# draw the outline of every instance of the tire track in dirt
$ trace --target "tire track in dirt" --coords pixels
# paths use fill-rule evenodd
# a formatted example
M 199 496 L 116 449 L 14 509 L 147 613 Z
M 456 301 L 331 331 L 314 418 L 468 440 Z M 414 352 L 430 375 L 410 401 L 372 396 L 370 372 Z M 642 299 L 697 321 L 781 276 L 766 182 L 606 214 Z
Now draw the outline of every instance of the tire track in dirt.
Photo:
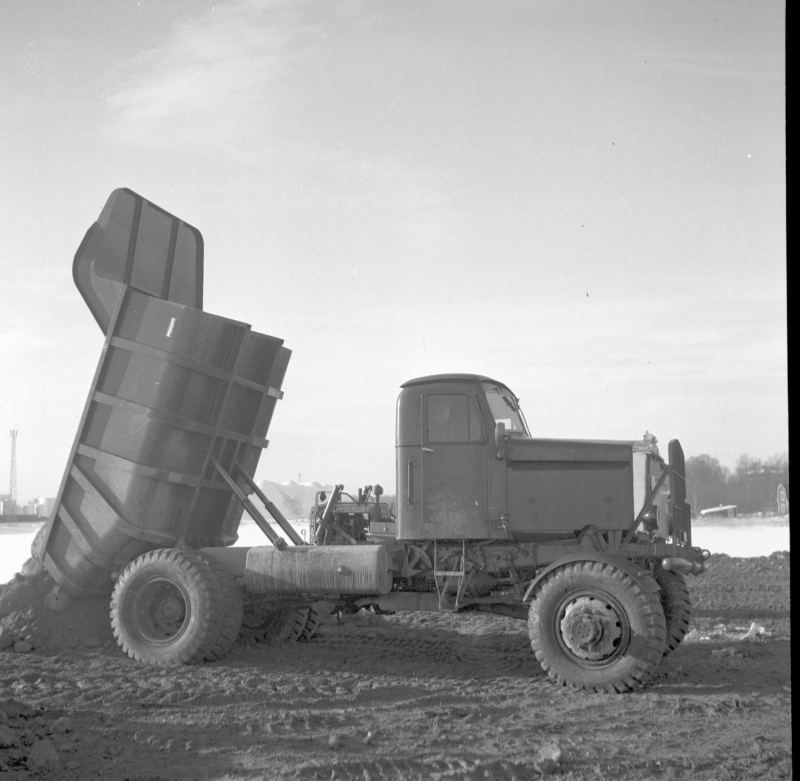
M 454 758 L 410 759 L 337 762 L 333 764 L 310 763 L 298 769 L 296 778 L 303 780 L 329 778 L 333 781 L 408 781 L 415 779 L 437 781 L 460 781 L 464 779 L 485 779 L 489 781 L 524 781 L 539 775 L 533 768 L 506 760 L 468 760 L 461 757 Z
M 396 625 L 357 627 L 325 627 L 302 649 L 287 656 L 277 648 L 270 656 L 277 670 L 287 672 L 307 669 L 310 664 L 320 671 L 333 668 L 374 675 L 386 673 L 389 659 L 393 673 L 424 675 L 436 678 L 490 678 L 511 676 L 528 679 L 543 675 L 541 668 L 532 656 L 525 626 L 520 622 L 520 631 L 515 635 L 469 635 L 454 631 L 410 629 Z

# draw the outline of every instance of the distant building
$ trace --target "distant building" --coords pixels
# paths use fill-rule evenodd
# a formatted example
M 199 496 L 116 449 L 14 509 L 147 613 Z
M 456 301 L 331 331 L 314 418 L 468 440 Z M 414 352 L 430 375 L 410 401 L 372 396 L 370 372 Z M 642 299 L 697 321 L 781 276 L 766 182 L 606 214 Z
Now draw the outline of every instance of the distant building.
M 720 506 L 701 510 L 699 514 L 702 517 L 736 517 L 737 513 L 737 505 L 718 505 Z
M 36 497 L 23 504 L 12 502 L 9 494 L 0 494 L 0 517 L 7 522 L 13 522 L 18 519 L 33 520 L 37 518 L 46 520 L 49 516 L 55 504 L 55 497 Z
M 788 485 L 780 484 L 777 489 L 776 507 L 778 515 L 789 515 L 789 494 Z

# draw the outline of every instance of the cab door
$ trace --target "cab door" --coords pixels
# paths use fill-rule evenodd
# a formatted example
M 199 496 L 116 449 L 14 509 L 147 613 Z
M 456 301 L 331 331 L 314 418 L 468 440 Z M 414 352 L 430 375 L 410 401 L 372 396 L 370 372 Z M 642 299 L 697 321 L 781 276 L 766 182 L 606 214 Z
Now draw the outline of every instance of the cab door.
M 486 538 L 487 534 L 487 507 L 488 485 L 486 455 L 486 424 L 474 393 L 468 389 L 447 391 L 432 389 L 422 393 L 420 451 L 422 528 L 424 537 L 430 539 Z

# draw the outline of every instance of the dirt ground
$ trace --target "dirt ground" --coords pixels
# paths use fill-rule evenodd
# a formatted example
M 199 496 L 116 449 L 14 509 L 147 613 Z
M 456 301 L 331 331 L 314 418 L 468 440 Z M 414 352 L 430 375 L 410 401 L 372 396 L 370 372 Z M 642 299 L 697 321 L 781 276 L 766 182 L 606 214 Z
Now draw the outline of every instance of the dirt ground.
M 63 615 L 12 604 L 29 582 L 0 587 L 0 631 L 12 645 L 0 653 L 0 779 L 33 779 L 139 781 L 290 779 L 443 779 L 527 780 L 547 775 L 564 779 L 714 779 L 791 778 L 790 560 L 788 553 L 750 560 L 713 555 L 706 574 L 688 579 L 694 605 L 692 630 L 680 647 L 664 661 L 645 691 L 623 695 L 589 694 L 557 687 L 545 677 L 532 655 L 523 621 L 479 615 L 415 614 L 331 616 L 309 643 L 268 645 L 239 640 L 229 655 L 214 664 L 162 670 L 129 661 L 113 645 L 106 603 L 77 603 Z

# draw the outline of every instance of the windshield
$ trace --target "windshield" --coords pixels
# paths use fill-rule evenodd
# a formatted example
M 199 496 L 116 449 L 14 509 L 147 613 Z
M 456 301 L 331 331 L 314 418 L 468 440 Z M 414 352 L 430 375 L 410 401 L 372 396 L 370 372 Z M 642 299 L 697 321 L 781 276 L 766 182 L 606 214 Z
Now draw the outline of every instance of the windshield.
M 503 388 L 496 386 L 485 391 L 487 401 L 495 421 L 504 423 L 506 430 L 512 432 L 529 433 L 517 401 L 511 392 Z

